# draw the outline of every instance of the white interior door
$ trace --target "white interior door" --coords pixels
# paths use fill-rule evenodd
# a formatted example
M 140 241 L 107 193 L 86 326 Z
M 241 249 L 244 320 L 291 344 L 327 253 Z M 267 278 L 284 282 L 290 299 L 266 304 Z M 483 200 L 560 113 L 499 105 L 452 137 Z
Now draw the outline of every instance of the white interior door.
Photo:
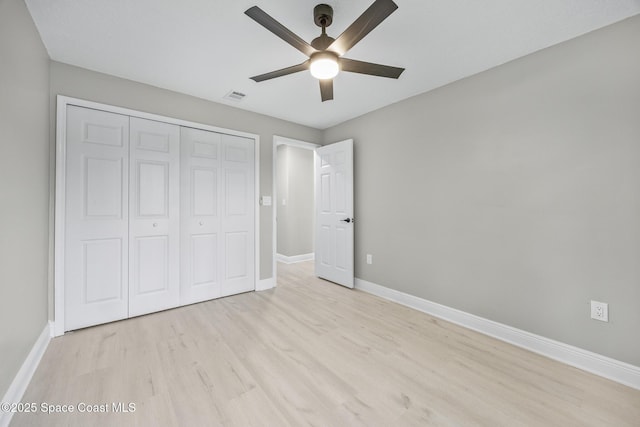
M 220 198 L 222 183 L 220 176 L 220 160 L 221 134 L 213 132 L 183 127 L 181 131 L 181 297 L 181 304 L 188 304 L 221 297 L 221 276 L 218 258 L 223 251 L 223 242 L 220 236 Z
M 347 140 L 317 148 L 315 159 L 315 204 L 316 208 L 315 259 L 315 272 L 317 276 L 350 288 L 354 288 L 354 252 L 353 197 L 353 140 Z
M 129 236 L 130 265 L 129 274 L 129 316 L 135 316 L 174 307 L 179 305 L 179 189 L 179 149 L 180 127 L 156 121 L 130 117 L 130 213 Z
M 221 193 L 222 197 L 221 228 L 222 250 L 218 259 L 222 270 L 221 296 L 225 296 L 255 290 L 255 218 L 254 139 L 222 134 L 221 139 Z
M 127 276 L 128 268 L 128 201 L 129 117 L 121 115 L 72 106 L 67 106 L 66 140 L 65 263 L 64 267 L 65 275 L 65 321 L 64 330 L 72 330 L 92 325 L 126 318 L 128 314 Z

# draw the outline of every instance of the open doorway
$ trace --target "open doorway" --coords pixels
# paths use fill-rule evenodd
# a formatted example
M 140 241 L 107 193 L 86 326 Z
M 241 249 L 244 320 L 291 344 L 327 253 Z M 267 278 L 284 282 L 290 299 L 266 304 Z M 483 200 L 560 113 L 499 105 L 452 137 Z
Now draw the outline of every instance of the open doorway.
M 291 263 L 314 260 L 314 231 L 315 215 L 314 192 L 314 150 L 321 145 L 278 136 L 274 136 L 273 168 L 274 240 L 273 248 L 274 258 L 273 267 L 274 277 L 277 277 L 277 262 Z

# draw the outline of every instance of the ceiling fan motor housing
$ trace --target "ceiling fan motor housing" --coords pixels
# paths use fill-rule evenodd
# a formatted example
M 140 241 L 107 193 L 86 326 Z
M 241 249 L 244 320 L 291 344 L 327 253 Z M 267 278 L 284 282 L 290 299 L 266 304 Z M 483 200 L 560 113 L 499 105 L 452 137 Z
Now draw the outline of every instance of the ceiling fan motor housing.
M 324 51 L 325 50 L 332 44 L 335 39 L 329 36 L 325 33 L 323 33 L 318 37 L 316 38 L 310 43 L 312 47 L 320 51 Z
M 333 18 L 333 11 L 332 7 L 326 4 L 319 4 L 314 7 L 314 21 L 317 26 L 322 27 L 327 27 L 331 25 Z

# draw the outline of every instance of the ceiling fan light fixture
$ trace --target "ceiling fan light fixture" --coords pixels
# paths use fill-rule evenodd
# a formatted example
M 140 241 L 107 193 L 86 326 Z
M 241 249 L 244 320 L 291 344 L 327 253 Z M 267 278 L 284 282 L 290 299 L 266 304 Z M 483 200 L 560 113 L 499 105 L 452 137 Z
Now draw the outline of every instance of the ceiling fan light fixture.
M 340 70 L 338 62 L 338 56 L 334 52 L 323 51 L 312 54 L 310 60 L 310 74 L 317 79 L 325 80 L 334 78 Z

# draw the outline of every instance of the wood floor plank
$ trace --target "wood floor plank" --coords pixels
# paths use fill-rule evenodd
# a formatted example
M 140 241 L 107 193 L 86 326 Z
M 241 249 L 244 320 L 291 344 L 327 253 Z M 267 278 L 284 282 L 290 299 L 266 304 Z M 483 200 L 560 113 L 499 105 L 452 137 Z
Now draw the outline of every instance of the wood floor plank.
M 76 405 L 85 404 L 109 405 L 109 413 L 26 413 L 14 415 L 11 426 L 175 426 L 188 425 L 227 426 L 561 426 L 640 426 L 640 392 L 478 333 L 359 291 L 350 290 L 313 277 L 313 263 L 280 264 L 277 289 L 247 293 L 69 333 L 52 340 L 24 397 L 23 402 Z M 111 404 L 135 404 L 135 412 L 116 413 Z

